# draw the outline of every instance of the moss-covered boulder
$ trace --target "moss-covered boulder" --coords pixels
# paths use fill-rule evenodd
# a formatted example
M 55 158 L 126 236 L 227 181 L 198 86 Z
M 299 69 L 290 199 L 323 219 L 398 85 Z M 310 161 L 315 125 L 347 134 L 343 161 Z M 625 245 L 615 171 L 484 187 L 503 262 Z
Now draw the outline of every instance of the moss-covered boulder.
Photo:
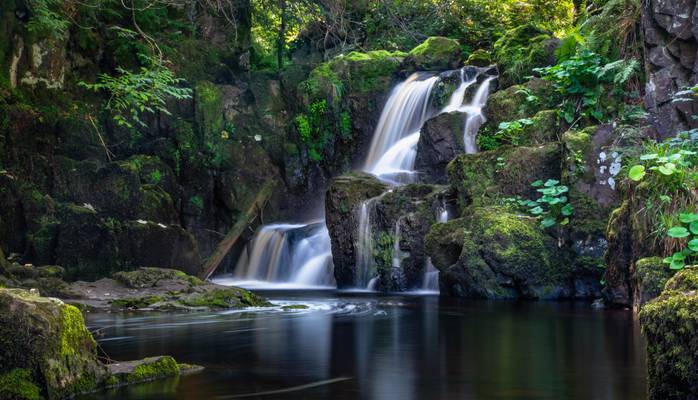
M 513 298 L 536 299 L 568 298 L 576 296 L 574 272 L 568 252 L 558 247 L 556 240 L 541 230 L 537 220 L 499 207 L 476 207 L 465 217 L 434 225 L 426 238 L 427 252 L 436 268 L 440 270 L 440 285 L 442 294 L 470 298 L 505 299 Z
M 75 307 L 54 299 L 40 297 L 36 292 L 19 289 L 0 289 L 0 343 L 3 350 L 0 354 L 0 382 L 8 382 L 13 385 L 9 387 L 0 384 L 0 394 L 18 390 L 21 394 L 2 398 L 40 398 L 35 396 L 38 390 L 42 398 L 61 399 L 80 393 L 96 389 L 108 373 L 97 358 L 96 344 L 90 333 L 85 327 L 81 312 Z
M 698 336 L 696 331 L 698 326 L 698 269 L 691 267 L 681 271 L 668 281 L 660 297 L 644 305 L 639 314 L 642 331 L 647 341 L 647 349 L 649 384 L 649 400 L 672 400 L 698 398 Z
M 202 367 L 177 363 L 175 359 L 169 356 L 156 356 L 134 361 L 116 362 L 107 365 L 110 376 L 105 384 L 108 387 L 113 387 L 141 383 L 166 378 L 174 377 L 202 369 Z
M 483 152 L 476 154 L 462 154 L 449 163 L 447 169 L 449 182 L 458 195 L 458 201 L 462 212 L 467 212 L 467 206 L 501 205 L 501 200 L 506 197 L 519 196 L 531 199 L 539 198 L 536 189 L 530 186 L 535 180 L 560 179 L 560 153 L 558 144 L 549 144 L 544 146 L 530 147 L 504 147 L 494 151 Z
M 659 296 L 672 275 L 673 271 L 669 270 L 668 265 L 663 263 L 661 257 L 649 257 L 640 259 L 635 263 L 635 267 L 633 275 L 633 310 L 638 313 L 642 306 L 651 300 Z M 682 281 L 681 277 L 673 282 L 673 286 Z
M 534 68 L 548 66 L 556 64 L 555 51 L 561 42 L 548 33 L 531 24 L 519 26 L 508 31 L 494 44 L 494 58 L 502 71 L 501 80 L 502 87 L 506 87 L 519 82 Z
M 118 272 L 111 277 L 94 282 L 76 282 L 71 285 L 71 289 L 76 295 L 70 302 L 97 309 L 126 310 L 176 310 L 187 311 L 269 306 L 266 300 L 244 289 L 218 285 L 206 282 L 177 270 L 149 267 L 127 272 Z
M 356 255 L 355 244 L 358 240 L 357 233 L 359 225 L 362 202 L 380 195 L 387 190 L 388 186 L 381 182 L 374 176 L 363 173 L 354 173 L 336 178 L 332 181 L 327 191 L 325 199 L 325 209 L 326 221 L 331 237 L 335 278 L 339 287 L 349 287 L 354 286 L 355 278 Z
M 559 96 L 550 82 L 535 78 L 533 78 L 525 83 L 508 87 L 491 94 L 483 111 L 488 120 L 485 123 L 481 128 L 481 132 L 493 134 L 501 123 L 514 121 L 525 118 L 530 118 L 540 112 L 545 110 L 556 109 L 559 102 Z
M 438 37 L 430 37 L 409 52 L 405 62 L 405 67 L 408 69 L 413 68 L 419 70 L 431 71 L 440 70 L 456 69 L 462 66 L 463 61 L 462 50 L 457 40 L 436 36 Z
M 479 67 L 485 67 L 489 66 L 493 64 L 493 59 L 491 54 L 487 51 L 482 49 L 478 49 L 470 54 L 464 63 L 467 65 Z

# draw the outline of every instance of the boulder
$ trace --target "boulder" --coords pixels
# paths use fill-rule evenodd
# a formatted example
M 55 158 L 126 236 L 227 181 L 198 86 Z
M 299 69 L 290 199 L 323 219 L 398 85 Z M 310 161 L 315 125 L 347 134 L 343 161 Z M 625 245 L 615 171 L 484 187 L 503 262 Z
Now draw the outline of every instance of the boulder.
M 36 393 L 47 399 L 61 399 L 96 389 L 107 375 L 107 371 L 97 358 L 97 346 L 89 331 L 85 327 L 82 314 L 76 307 L 65 304 L 59 300 L 40 297 L 36 292 L 19 289 L 0 289 L 0 340 L 3 350 L 0 354 L 0 382 L 11 382 L 10 386 L 0 385 L 0 394 L 11 394 L 7 398 L 26 398 L 11 391 L 22 391 L 24 395 L 31 394 L 28 398 L 39 398 Z
M 667 265 L 663 263 L 661 257 L 649 257 L 638 260 L 635 265 L 632 281 L 633 289 L 633 308 L 634 312 L 639 312 L 643 305 L 659 296 L 664 288 L 667 282 L 672 276 L 673 271 L 669 270 Z
M 357 234 L 360 216 L 360 207 L 362 202 L 380 195 L 389 188 L 374 176 L 363 173 L 353 173 L 336 178 L 332 181 L 327 191 L 325 199 L 325 208 L 326 222 L 330 233 L 335 277 L 339 287 L 349 287 L 354 286 L 355 278 L 354 270 L 356 263 L 356 257 L 355 244 L 358 240 Z
M 404 61 L 403 69 L 413 69 L 427 71 L 449 70 L 460 68 L 463 63 L 462 50 L 457 40 L 442 37 L 430 37 L 410 51 Z
M 556 109 L 560 101 L 559 95 L 551 83 L 537 78 L 533 78 L 525 83 L 504 88 L 491 94 L 483 110 L 483 112 L 487 119 L 481 128 L 481 132 L 493 134 L 497 130 L 499 125 L 503 122 L 509 122 L 525 118 L 529 118 L 544 110 Z
M 467 65 L 478 67 L 486 67 L 492 65 L 493 63 L 492 55 L 487 51 L 482 49 L 478 49 L 470 54 L 465 62 L 466 66 Z
M 667 282 L 665 289 L 659 297 L 642 306 L 639 316 L 641 327 L 647 343 L 648 382 L 648 400 L 671 400 L 698 398 L 698 336 L 695 331 L 698 324 L 698 268 L 690 267 L 679 272 Z
M 464 153 L 463 133 L 466 115 L 458 112 L 441 114 L 427 121 L 422 128 L 417 148 L 417 153 L 415 161 L 415 169 L 419 172 L 421 181 L 425 182 L 443 184 L 447 183 L 447 173 L 446 168 L 449 162 L 458 155 Z
M 519 196 L 531 199 L 539 198 L 536 189 L 530 186 L 535 180 L 560 179 L 560 153 L 558 145 L 552 143 L 543 146 L 531 147 L 503 147 L 495 151 L 488 151 L 475 154 L 461 154 L 448 164 L 448 180 L 451 186 L 457 193 L 459 205 L 463 213 L 467 206 L 499 205 L 502 197 L 508 197 Z
M 474 207 L 467 216 L 441 224 L 435 224 L 426 237 L 427 254 L 431 257 L 433 264 L 440 272 L 441 294 L 469 298 L 498 299 L 548 299 L 582 297 L 588 293 L 577 293 L 577 288 L 585 286 L 577 284 L 569 253 L 557 246 L 557 241 L 539 228 L 538 220 L 498 207 Z
M 177 310 L 181 311 L 208 310 L 269 306 L 266 300 L 244 289 L 218 285 L 206 282 L 177 270 L 147 267 L 127 272 L 117 272 L 110 277 L 93 282 L 75 282 L 69 286 L 75 297 L 68 300 L 72 303 L 98 310 Z

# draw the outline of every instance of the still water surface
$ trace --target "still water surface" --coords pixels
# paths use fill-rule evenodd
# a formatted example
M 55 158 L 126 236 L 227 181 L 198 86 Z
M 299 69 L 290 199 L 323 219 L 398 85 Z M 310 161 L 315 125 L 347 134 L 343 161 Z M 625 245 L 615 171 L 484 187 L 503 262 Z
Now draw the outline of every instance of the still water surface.
M 587 303 L 507 302 L 480 302 L 443 299 L 436 296 L 384 295 L 330 291 L 261 292 L 278 306 L 273 308 L 231 312 L 178 314 L 89 314 L 88 327 L 101 333 L 98 342 L 102 350 L 114 360 L 128 360 L 163 354 L 174 355 L 178 361 L 201 365 L 207 368 L 202 373 L 85 396 L 81 399 L 314 399 L 585 399 L 645 399 L 646 382 L 644 344 L 630 311 L 594 310 Z M 308 304 L 307 310 L 282 310 L 281 305 Z

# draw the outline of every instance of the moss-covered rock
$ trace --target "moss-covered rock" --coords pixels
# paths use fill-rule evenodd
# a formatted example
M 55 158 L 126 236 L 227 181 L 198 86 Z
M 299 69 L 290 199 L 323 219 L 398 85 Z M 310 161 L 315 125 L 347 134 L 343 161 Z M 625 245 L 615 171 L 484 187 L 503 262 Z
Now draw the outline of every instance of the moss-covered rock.
M 463 154 L 454 159 L 447 167 L 449 182 L 458 194 L 458 201 L 462 212 L 466 212 L 469 205 L 477 206 L 501 204 L 502 198 L 516 196 L 534 199 L 538 198 L 538 193 L 529 184 L 540 179 L 560 179 L 560 153 L 558 144 L 549 144 L 544 146 L 532 147 L 505 147 L 495 151 L 489 151 L 476 154 Z
M 462 50 L 457 40 L 441 37 L 429 37 L 419 45 L 411 50 L 405 60 L 405 65 L 420 70 L 439 70 L 456 69 L 462 66 Z
M 487 51 L 482 49 L 478 49 L 470 54 L 465 62 L 466 65 L 474 66 L 479 67 L 486 67 L 492 65 L 493 63 L 492 55 Z
M 519 26 L 508 31 L 494 44 L 494 58 L 502 70 L 501 81 L 502 85 L 506 87 L 519 82 L 534 68 L 548 66 L 556 64 L 555 51 L 559 45 L 560 40 L 552 37 L 550 33 L 546 32 L 531 24 Z
M 641 259 L 636 262 L 633 277 L 633 311 L 638 312 L 644 304 L 659 296 L 672 275 L 672 271 L 669 270 L 667 265 L 663 263 L 661 257 L 649 257 Z M 681 290 L 674 287 L 668 290 Z M 680 278 L 673 282 L 678 282 L 682 279 Z
M 363 201 L 378 196 L 387 190 L 387 186 L 372 175 L 361 173 L 354 173 L 336 178 L 332 181 L 327 191 L 325 199 L 326 220 L 332 243 L 332 250 L 335 276 L 338 286 L 342 287 L 353 286 L 355 281 L 354 269 L 356 265 L 356 255 L 355 246 L 360 217 L 360 206 Z
M 31 370 L 24 368 L 16 368 L 0 374 L 0 398 L 11 400 L 39 400 L 43 398 L 41 395 L 41 390 L 33 380 Z
M 526 83 L 519 85 L 511 86 L 493 93 L 488 99 L 487 103 L 483 111 L 488 120 L 485 123 L 481 128 L 481 132 L 487 134 L 493 134 L 502 122 L 509 122 L 525 118 L 530 118 L 540 112 L 545 110 L 556 109 L 559 100 L 559 96 L 550 82 L 535 78 L 533 78 Z
M 0 342 L 4 350 L 0 354 L 0 379 L 19 379 L 22 387 L 34 394 L 33 385 L 39 387 L 43 398 L 58 399 L 96 389 L 106 374 L 104 367 L 98 362 L 95 341 L 85 327 L 82 315 L 78 309 L 55 299 L 39 297 L 37 293 L 20 289 L 0 289 Z
M 558 248 L 555 240 L 540 229 L 537 220 L 497 207 L 476 207 L 465 217 L 442 224 L 435 224 L 426 240 L 428 253 L 431 257 L 435 267 L 441 271 L 440 277 L 442 293 L 458 297 L 498 299 L 514 298 L 543 299 L 573 297 L 575 293 L 574 278 L 569 256 L 564 250 Z M 460 240 L 460 251 L 457 260 L 453 262 L 458 250 Z
M 466 115 L 458 112 L 452 112 L 439 115 L 425 122 L 420 134 L 415 162 L 415 168 L 420 174 L 420 181 L 425 182 L 443 184 L 447 183 L 447 164 L 457 156 L 465 152 L 463 133 Z
M 177 270 L 149 267 L 127 272 L 114 273 L 113 279 L 104 279 L 94 282 L 75 282 L 70 287 L 76 295 L 70 302 L 98 309 L 147 310 L 177 310 L 186 311 L 268 306 L 270 304 L 266 300 L 246 290 L 235 287 L 227 287 L 206 282 Z
M 667 284 L 660 297 L 644 305 L 639 314 L 642 330 L 647 342 L 649 386 L 649 400 L 674 400 L 694 398 L 698 396 L 698 336 L 696 332 L 698 325 L 698 270 L 694 267 L 684 269 L 675 275 Z

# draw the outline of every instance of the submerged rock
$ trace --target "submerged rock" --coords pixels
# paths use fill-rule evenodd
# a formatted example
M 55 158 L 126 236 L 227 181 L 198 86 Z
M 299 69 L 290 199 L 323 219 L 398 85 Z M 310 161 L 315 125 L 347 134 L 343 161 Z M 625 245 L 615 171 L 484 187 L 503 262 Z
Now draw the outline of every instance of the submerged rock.
M 690 267 L 681 271 L 668 281 L 660 297 L 644 305 L 639 314 L 642 330 L 647 342 L 648 371 L 649 379 L 649 400 L 674 400 L 698 398 L 698 337 L 697 333 L 698 321 L 698 268 Z
M 150 357 L 140 360 L 121 362 L 116 362 L 108 364 L 106 366 L 110 375 L 104 385 L 108 387 L 112 387 L 140 383 L 187 374 L 200 371 L 203 367 L 193 365 L 177 363 L 174 358 L 167 356 L 157 356 L 155 357 Z
M 105 278 L 94 282 L 76 282 L 69 287 L 79 297 L 70 301 L 76 304 L 80 304 L 93 308 L 101 309 L 156 310 L 197 310 L 237 308 L 263 306 L 270 305 L 266 300 L 244 289 L 233 287 L 227 287 L 206 282 L 177 270 L 157 268 L 141 268 L 135 271 L 125 272 L 119 272 L 113 275 L 112 279 Z

